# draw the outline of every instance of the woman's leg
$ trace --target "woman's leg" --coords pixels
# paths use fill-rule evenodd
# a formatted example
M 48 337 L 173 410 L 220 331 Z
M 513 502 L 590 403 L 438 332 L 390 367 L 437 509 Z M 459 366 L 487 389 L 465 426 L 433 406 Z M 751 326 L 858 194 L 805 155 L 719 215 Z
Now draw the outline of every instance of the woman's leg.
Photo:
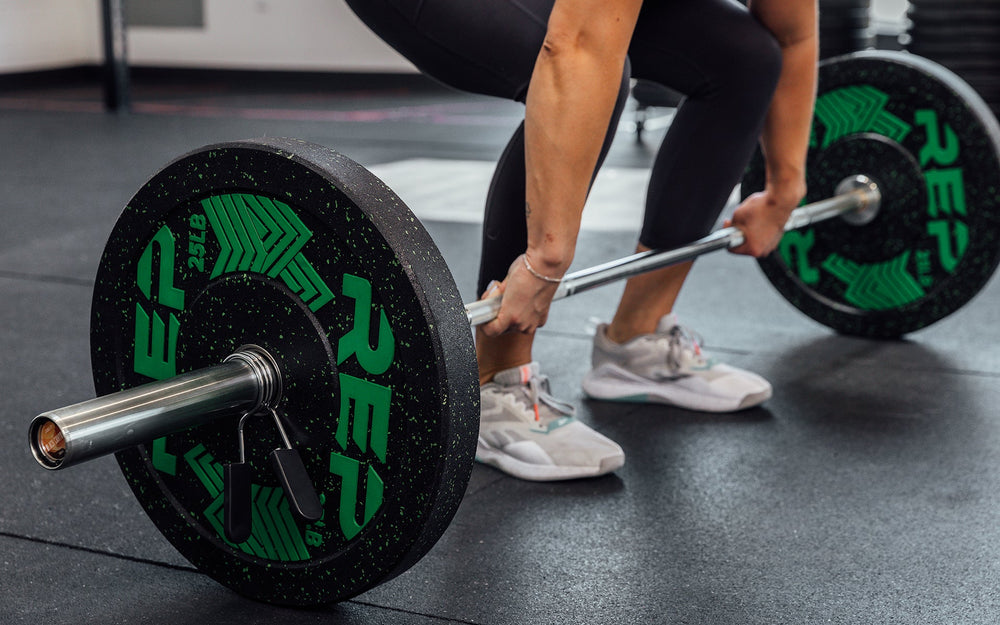
M 629 51 L 635 76 L 663 83 L 687 95 L 674 118 L 653 164 L 639 249 L 678 247 L 709 232 L 739 179 L 757 141 L 780 73 L 780 51 L 774 38 L 742 6 L 731 0 L 663 0 L 645 4 Z M 584 390 L 590 397 L 614 400 L 664 403 L 702 411 L 729 412 L 757 405 L 771 396 L 771 385 L 758 375 L 707 359 L 694 339 L 669 314 L 691 267 L 690 263 L 631 278 L 626 285 L 614 318 L 608 326 L 600 328 L 594 340 L 593 367 L 583 379 Z
M 482 0 L 471 2 L 460 0 L 347 0 L 347 4 L 370 29 L 427 75 L 447 85 L 463 91 L 523 101 L 536 56 L 546 31 L 547 17 L 554 0 Z
M 757 142 L 780 69 L 780 50 L 772 35 L 742 6 L 728 0 L 666 0 L 645 5 L 630 50 L 634 76 L 670 86 L 687 96 L 676 115 L 657 154 L 652 169 L 639 250 L 676 247 L 708 234 L 739 180 Z M 691 266 L 689 262 L 628 280 L 618 310 L 607 332 L 618 343 L 655 330 L 661 317 L 670 312 Z

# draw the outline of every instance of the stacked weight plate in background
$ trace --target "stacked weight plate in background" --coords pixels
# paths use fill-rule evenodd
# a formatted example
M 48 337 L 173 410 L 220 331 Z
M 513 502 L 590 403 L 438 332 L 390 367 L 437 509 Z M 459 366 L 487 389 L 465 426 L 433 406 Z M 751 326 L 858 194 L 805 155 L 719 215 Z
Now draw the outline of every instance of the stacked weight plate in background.
M 874 35 L 870 28 L 870 16 L 871 0 L 820 0 L 819 6 L 820 12 L 819 26 L 820 30 L 820 58 L 827 58 L 869 48 L 874 46 Z
M 908 14 L 911 21 L 909 51 L 931 59 L 947 67 L 961 76 L 986 100 L 996 114 L 1000 109 L 1000 3 L 996 0 L 912 0 Z

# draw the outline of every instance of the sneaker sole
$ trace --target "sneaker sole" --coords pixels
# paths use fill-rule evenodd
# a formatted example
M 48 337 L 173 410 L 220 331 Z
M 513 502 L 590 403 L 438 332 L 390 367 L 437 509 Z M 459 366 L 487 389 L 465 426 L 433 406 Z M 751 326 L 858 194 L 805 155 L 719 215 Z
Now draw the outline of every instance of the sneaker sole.
M 771 389 L 757 393 L 750 394 L 737 401 L 731 398 L 708 396 L 679 387 L 672 387 L 670 392 L 657 392 L 658 387 L 651 385 L 649 380 L 638 376 L 616 365 L 603 365 L 588 372 L 583 379 L 582 386 L 587 396 L 594 399 L 626 403 L 649 403 L 675 406 L 695 411 L 720 413 L 733 412 L 750 408 L 761 404 L 772 396 Z
M 541 465 L 526 463 L 488 445 L 480 439 L 477 449 L 476 461 L 491 466 L 511 476 L 528 481 L 557 481 L 596 477 L 608 474 L 624 466 L 624 455 L 607 457 L 601 460 L 599 466 L 578 466 L 568 467 L 552 465 Z

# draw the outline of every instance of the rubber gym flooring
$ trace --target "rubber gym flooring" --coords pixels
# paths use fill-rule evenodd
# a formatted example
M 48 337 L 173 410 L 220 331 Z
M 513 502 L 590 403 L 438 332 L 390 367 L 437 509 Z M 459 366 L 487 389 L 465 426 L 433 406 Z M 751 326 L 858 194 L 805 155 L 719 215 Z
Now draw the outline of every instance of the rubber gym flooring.
M 994 279 L 974 301 L 949 318 L 898 341 L 878 342 L 840 336 L 799 314 L 771 289 L 753 261 L 721 253 L 699 260 L 677 308 L 717 358 L 759 372 L 773 383 L 776 395 L 761 408 L 719 417 L 672 408 L 600 403 L 583 399 L 578 383 L 587 367 L 593 318 L 609 318 L 620 283 L 558 303 L 536 347 L 557 395 L 577 403 L 581 419 L 623 445 L 626 465 L 611 477 L 560 483 L 524 483 L 477 464 L 458 515 L 436 546 L 410 571 L 350 601 L 309 611 L 274 607 L 242 598 L 192 568 L 154 528 L 131 494 L 112 457 L 51 474 L 37 467 L 26 446 L 27 424 L 36 413 L 92 397 L 88 336 L 90 294 L 100 253 L 121 207 L 148 177 L 174 157 L 207 143 L 260 136 L 293 136 L 328 145 L 381 173 L 415 209 L 429 204 L 422 218 L 456 277 L 466 301 L 473 299 L 481 204 L 489 169 L 522 114 L 516 105 L 405 83 L 280 89 L 184 79 L 136 83 L 131 115 L 104 114 L 97 87 L 77 84 L 0 91 L 0 209 L 0 389 L 0 623 L 342 623 L 347 624 L 724 623 L 963 624 L 1000 622 L 1000 285 Z M 662 109 L 641 144 L 626 123 L 607 163 L 609 173 L 587 210 L 595 215 L 582 234 L 575 265 L 583 267 L 631 253 L 642 178 L 670 112 Z M 625 211 L 624 225 L 606 215 Z

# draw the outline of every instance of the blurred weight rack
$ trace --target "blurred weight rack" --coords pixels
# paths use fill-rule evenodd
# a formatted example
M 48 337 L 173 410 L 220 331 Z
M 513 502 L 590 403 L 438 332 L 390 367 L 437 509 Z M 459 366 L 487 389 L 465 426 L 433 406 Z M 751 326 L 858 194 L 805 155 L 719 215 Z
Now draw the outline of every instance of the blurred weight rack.
M 1000 0 L 911 0 L 908 16 L 910 22 L 907 49 L 915 54 L 931 59 L 950 69 L 965 79 L 986 101 L 996 113 L 1000 113 Z
M 819 26 L 820 50 L 820 58 L 827 58 L 874 47 L 875 43 L 875 34 L 871 27 L 871 0 L 819 0 L 820 13 Z
M 883 32 L 883 25 L 872 20 L 872 0 L 819 0 L 820 58 L 827 58 L 869 48 L 904 49 L 932 60 L 952 70 L 966 80 L 983 98 L 996 114 L 1000 115 L 1000 0 L 911 0 L 903 26 Z M 643 131 L 656 108 L 672 108 L 678 106 L 683 99 L 681 94 L 660 85 L 640 80 L 633 87 L 637 139 L 641 142 Z

